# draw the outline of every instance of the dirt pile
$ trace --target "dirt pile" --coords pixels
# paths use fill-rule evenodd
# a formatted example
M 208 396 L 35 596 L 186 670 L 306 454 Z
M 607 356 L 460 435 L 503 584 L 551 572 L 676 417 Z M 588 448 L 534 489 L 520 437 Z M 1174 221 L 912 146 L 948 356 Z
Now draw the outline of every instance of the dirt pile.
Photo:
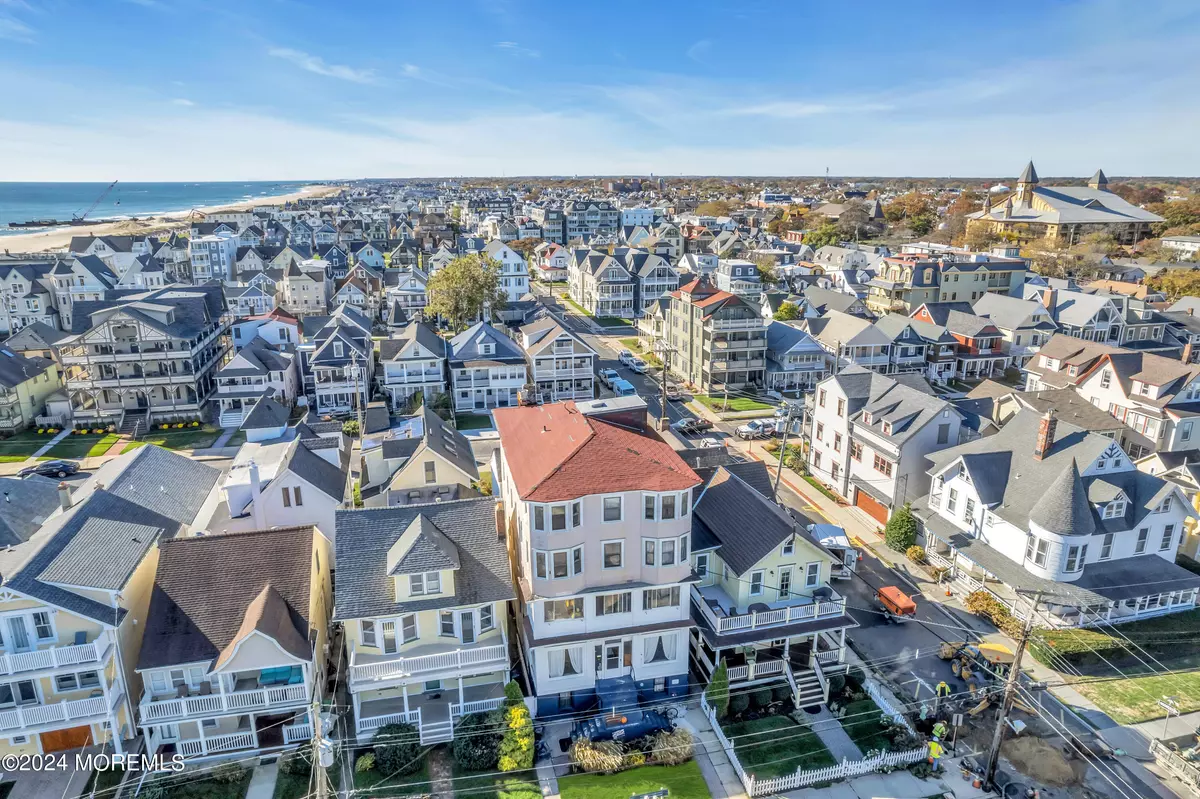
M 1078 784 L 1078 776 L 1059 749 L 1036 737 L 1024 737 L 1007 740 L 1001 747 L 1001 755 L 1013 764 L 1014 768 L 1034 781 L 1047 785 L 1063 787 Z

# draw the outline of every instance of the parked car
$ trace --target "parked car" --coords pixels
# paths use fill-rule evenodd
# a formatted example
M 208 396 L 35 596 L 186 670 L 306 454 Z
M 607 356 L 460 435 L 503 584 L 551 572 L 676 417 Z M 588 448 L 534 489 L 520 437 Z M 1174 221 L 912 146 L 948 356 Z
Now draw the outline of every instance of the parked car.
M 672 384 L 667 386 L 666 391 L 666 397 L 668 401 L 677 402 L 683 400 L 683 394 L 677 385 Z
M 636 373 L 643 374 L 647 371 L 647 364 L 642 358 L 633 357 L 627 364 L 630 369 Z
M 622 378 L 618 378 L 613 381 L 611 388 L 617 396 L 637 396 L 636 388 L 628 381 Z
M 748 440 L 762 438 L 771 434 L 774 432 L 774 425 L 764 420 L 753 420 L 738 427 L 735 432 L 738 437 L 744 440 Z
M 618 361 L 622 364 L 628 366 L 630 361 L 635 357 L 631 351 L 627 349 L 623 349 L 618 354 Z
M 606 387 L 612 389 L 614 381 L 620 379 L 619 373 L 614 369 L 601 369 L 599 372 L 599 378 L 602 384 Z
M 652 710 L 615 710 L 577 723 L 572 731 L 571 738 L 585 738 L 593 741 L 614 740 L 620 741 L 637 739 L 653 733 L 672 730 L 672 724 L 663 712 Z
M 713 423 L 709 420 L 692 417 L 685 417 L 669 425 L 674 432 L 682 434 L 688 434 L 705 432 L 713 428 Z
M 49 477 L 63 478 L 76 474 L 79 470 L 79 463 L 65 460 L 49 460 L 23 469 L 18 473 L 21 478 L 34 474 Z

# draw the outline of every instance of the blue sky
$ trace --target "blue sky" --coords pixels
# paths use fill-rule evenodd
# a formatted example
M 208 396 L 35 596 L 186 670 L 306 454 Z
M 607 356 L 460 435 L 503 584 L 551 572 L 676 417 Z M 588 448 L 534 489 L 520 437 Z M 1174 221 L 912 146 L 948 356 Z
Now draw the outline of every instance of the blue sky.
M 1032 157 L 1042 175 L 1137 174 L 1200 175 L 1200 5 L 1192 0 L 1128 2 L 874 2 L 838 3 L 693 0 L 689 2 L 526 2 L 519 0 L 432 2 L 356 0 L 0 0 L 0 180 L 263 180 L 452 175 L 591 174 L 822 174 L 1012 176 Z

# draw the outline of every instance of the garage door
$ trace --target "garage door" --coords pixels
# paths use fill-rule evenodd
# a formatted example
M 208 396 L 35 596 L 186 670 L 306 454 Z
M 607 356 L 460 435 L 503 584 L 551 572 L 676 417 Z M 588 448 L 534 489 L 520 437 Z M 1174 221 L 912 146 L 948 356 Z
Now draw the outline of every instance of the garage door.
M 876 500 L 860 488 L 856 488 L 855 505 L 882 524 L 886 524 L 888 517 L 888 509 L 881 503 Z
M 73 749 L 85 746 L 91 743 L 91 728 L 87 725 L 54 731 L 41 733 L 42 750 L 47 753 Z

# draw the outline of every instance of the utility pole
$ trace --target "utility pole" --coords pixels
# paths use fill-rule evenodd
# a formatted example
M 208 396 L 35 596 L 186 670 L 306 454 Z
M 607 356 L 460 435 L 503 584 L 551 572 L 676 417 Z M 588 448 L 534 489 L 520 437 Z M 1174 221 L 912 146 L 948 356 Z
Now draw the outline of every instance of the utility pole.
M 1012 665 L 1006 681 L 1003 698 L 990 749 L 984 776 L 984 787 L 993 787 L 1005 725 L 1013 704 L 1020 675 L 1021 661 L 1029 640 L 1042 594 L 1039 590 L 1035 596 L 1032 607 L 1024 625 L 1021 637 L 1018 642 Z
M 788 405 L 788 412 L 785 421 L 785 425 L 779 452 L 779 460 L 774 480 L 773 491 L 773 498 L 778 499 L 778 490 L 781 480 L 781 475 L 786 455 L 787 441 L 789 435 L 791 431 L 792 422 L 795 406 L 790 403 Z
M 359 432 L 358 436 L 361 442 L 364 433 L 363 424 L 363 419 L 362 398 L 360 389 L 359 370 L 357 364 L 357 350 L 351 349 L 351 364 L 354 375 L 354 390 L 355 388 L 354 402 Z
M 328 799 L 328 788 L 329 782 L 326 770 L 333 762 L 332 747 L 329 741 L 325 739 L 320 716 L 320 701 L 314 696 L 310 709 L 310 722 L 313 728 L 313 743 L 312 764 L 313 774 L 315 781 L 315 799 Z

